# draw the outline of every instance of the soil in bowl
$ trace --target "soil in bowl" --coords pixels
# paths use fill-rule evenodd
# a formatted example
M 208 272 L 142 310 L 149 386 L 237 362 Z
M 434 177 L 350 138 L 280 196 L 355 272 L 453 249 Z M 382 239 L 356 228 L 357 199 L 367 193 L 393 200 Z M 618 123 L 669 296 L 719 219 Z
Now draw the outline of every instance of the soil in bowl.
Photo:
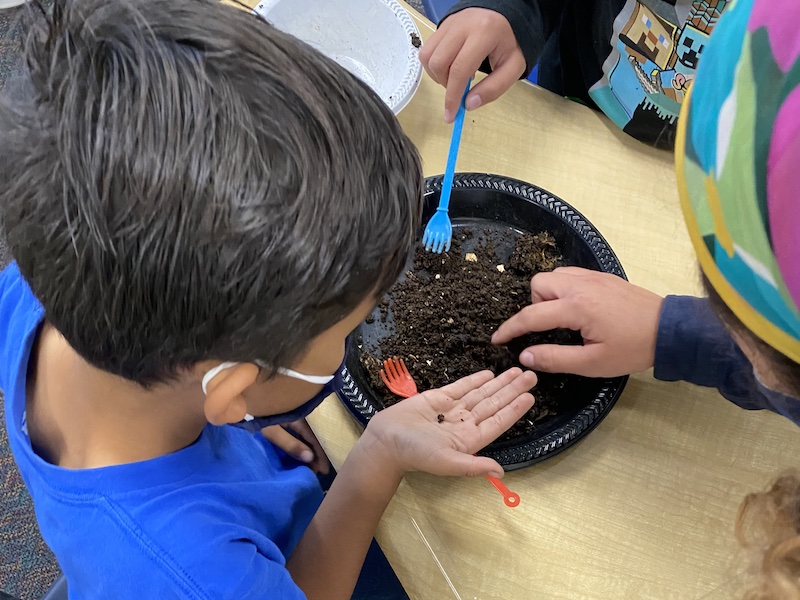
M 530 281 L 535 274 L 555 269 L 563 262 L 555 240 L 548 232 L 519 234 L 509 256 L 504 260 L 497 255 L 496 241 L 489 230 L 478 236 L 466 228 L 455 231 L 450 253 L 432 254 L 419 247 L 414 255 L 413 268 L 390 291 L 371 318 L 391 322 L 394 334 L 383 337 L 373 351 L 363 348 L 360 358 L 374 390 L 383 396 L 386 407 L 401 400 L 387 389 L 380 378 L 381 360 L 393 356 L 403 357 L 420 390 L 442 387 L 462 377 L 487 368 L 498 373 L 518 364 L 517 357 L 524 348 L 539 343 L 581 344 L 582 340 L 577 332 L 561 330 L 523 336 L 504 346 L 491 345 L 490 338 L 499 325 L 531 302 Z M 532 433 L 543 419 L 558 413 L 572 376 L 542 374 L 534 393 L 536 404 L 502 439 L 507 440 Z

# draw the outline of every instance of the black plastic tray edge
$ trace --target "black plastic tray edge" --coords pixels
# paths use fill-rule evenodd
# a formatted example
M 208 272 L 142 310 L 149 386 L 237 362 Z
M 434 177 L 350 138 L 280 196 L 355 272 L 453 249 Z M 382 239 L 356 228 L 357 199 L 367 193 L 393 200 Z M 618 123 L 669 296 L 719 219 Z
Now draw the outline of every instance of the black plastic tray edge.
M 529 460 L 512 463 L 503 463 L 501 456 L 509 450 L 503 449 L 481 454 L 490 456 L 498 460 L 507 472 L 527 467 L 553 457 L 573 446 L 592 431 L 603 421 L 625 389 L 629 376 L 606 379 L 606 385 L 617 384 L 616 389 L 604 408 L 574 436 L 566 440 L 561 439 L 547 444 L 537 456 Z M 608 242 L 582 213 L 560 198 L 535 185 L 509 177 L 499 175 L 470 172 L 460 172 L 455 175 L 454 188 L 498 189 L 489 186 L 469 184 L 475 181 L 480 182 L 487 180 L 500 180 L 513 186 L 517 185 L 528 188 L 532 188 L 542 194 L 569 207 L 576 217 L 583 220 L 592 227 L 593 233 L 602 243 L 619 270 L 615 274 L 626 280 L 628 280 L 621 263 Z M 370 402 L 364 402 L 362 411 L 337 393 L 337 397 L 362 428 L 366 427 L 370 418 L 378 412 Z M 426 178 L 424 193 L 427 194 L 441 190 L 443 175 L 437 175 Z M 341 372 L 344 381 L 353 380 L 346 365 Z M 536 204 L 542 208 L 558 216 L 557 211 L 546 205 Z M 601 259 L 592 247 L 591 250 L 598 262 L 602 263 Z M 557 430 L 545 437 L 556 437 Z M 525 197 L 512 189 L 508 192 Z M 521 451 L 517 447 L 516 452 Z

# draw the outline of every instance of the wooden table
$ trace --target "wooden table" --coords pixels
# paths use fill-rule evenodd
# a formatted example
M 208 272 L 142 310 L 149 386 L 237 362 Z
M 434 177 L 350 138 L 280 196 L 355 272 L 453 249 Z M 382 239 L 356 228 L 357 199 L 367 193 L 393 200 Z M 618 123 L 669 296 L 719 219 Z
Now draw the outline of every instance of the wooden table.
M 742 583 L 732 526 L 743 495 L 766 484 L 773 473 L 800 463 L 800 433 L 792 423 L 771 413 L 742 411 L 713 392 L 687 384 L 658 382 L 649 374 L 633 375 L 620 401 L 599 427 L 575 447 L 539 465 L 507 474 L 505 482 L 523 498 L 519 508 L 505 508 L 499 495 L 484 479 L 446 479 L 420 474 L 408 475 L 384 516 L 377 537 L 411 599 L 461 600 L 730 598 Z M 661 294 L 700 294 L 697 266 L 678 205 L 672 155 L 649 148 L 622 133 L 603 115 L 525 83 L 519 83 L 498 102 L 467 115 L 457 170 L 496 173 L 534 183 L 563 198 L 587 216 L 609 241 L 632 281 Z M 398 118 L 422 154 L 426 176 L 443 173 L 451 129 L 442 122 L 444 91 L 425 75 L 416 96 Z M 340 466 L 362 430 L 337 399 L 330 397 L 309 419 L 334 465 Z M 411 10 L 424 39 L 433 31 L 431 24 Z

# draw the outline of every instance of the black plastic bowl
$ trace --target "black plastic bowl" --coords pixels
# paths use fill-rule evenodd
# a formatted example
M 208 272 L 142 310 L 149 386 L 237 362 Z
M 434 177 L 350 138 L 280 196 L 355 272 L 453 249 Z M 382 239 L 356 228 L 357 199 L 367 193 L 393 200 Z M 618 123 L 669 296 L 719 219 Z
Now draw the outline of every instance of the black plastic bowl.
M 501 259 L 510 253 L 518 233 L 548 231 L 554 236 L 565 264 L 603 271 L 626 279 L 621 265 L 603 237 L 586 218 L 564 201 L 535 186 L 514 179 L 484 174 L 456 174 L 449 208 L 454 231 L 466 226 L 477 232 L 491 231 L 493 239 L 506 240 L 495 246 Z M 574 444 L 590 432 L 612 408 L 627 382 L 627 377 L 600 379 L 570 377 L 563 390 L 562 411 L 541 421 L 533 432 L 491 444 L 480 453 L 494 458 L 507 470 L 521 468 L 551 457 Z M 374 391 L 359 358 L 361 351 L 358 344 L 352 344 L 343 371 L 344 386 L 338 396 L 363 426 L 384 406 L 382 395 Z M 362 346 L 374 352 L 377 358 L 383 359 L 377 351 L 377 343 L 392 332 L 391 313 L 385 324 L 378 316 L 371 324 L 364 322 L 356 333 L 363 341 Z M 435 210 L 441 190 L 442 176 L 426 180 L 424 226 Z

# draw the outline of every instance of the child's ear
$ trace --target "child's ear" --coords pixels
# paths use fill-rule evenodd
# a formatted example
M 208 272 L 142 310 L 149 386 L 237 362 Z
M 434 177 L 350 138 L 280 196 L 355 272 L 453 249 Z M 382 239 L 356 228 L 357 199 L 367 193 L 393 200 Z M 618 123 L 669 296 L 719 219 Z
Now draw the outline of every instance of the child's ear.
M 244 419 L 248 411 L 243 392 L 257 380 L 259 370 L 256 365 L 249 363 L 239 363 L 218 373 L 208 382 L 206 397 L 204 404 L 204 411 L 207 421 L 214 425 L 221 425 L 238 422 Z

